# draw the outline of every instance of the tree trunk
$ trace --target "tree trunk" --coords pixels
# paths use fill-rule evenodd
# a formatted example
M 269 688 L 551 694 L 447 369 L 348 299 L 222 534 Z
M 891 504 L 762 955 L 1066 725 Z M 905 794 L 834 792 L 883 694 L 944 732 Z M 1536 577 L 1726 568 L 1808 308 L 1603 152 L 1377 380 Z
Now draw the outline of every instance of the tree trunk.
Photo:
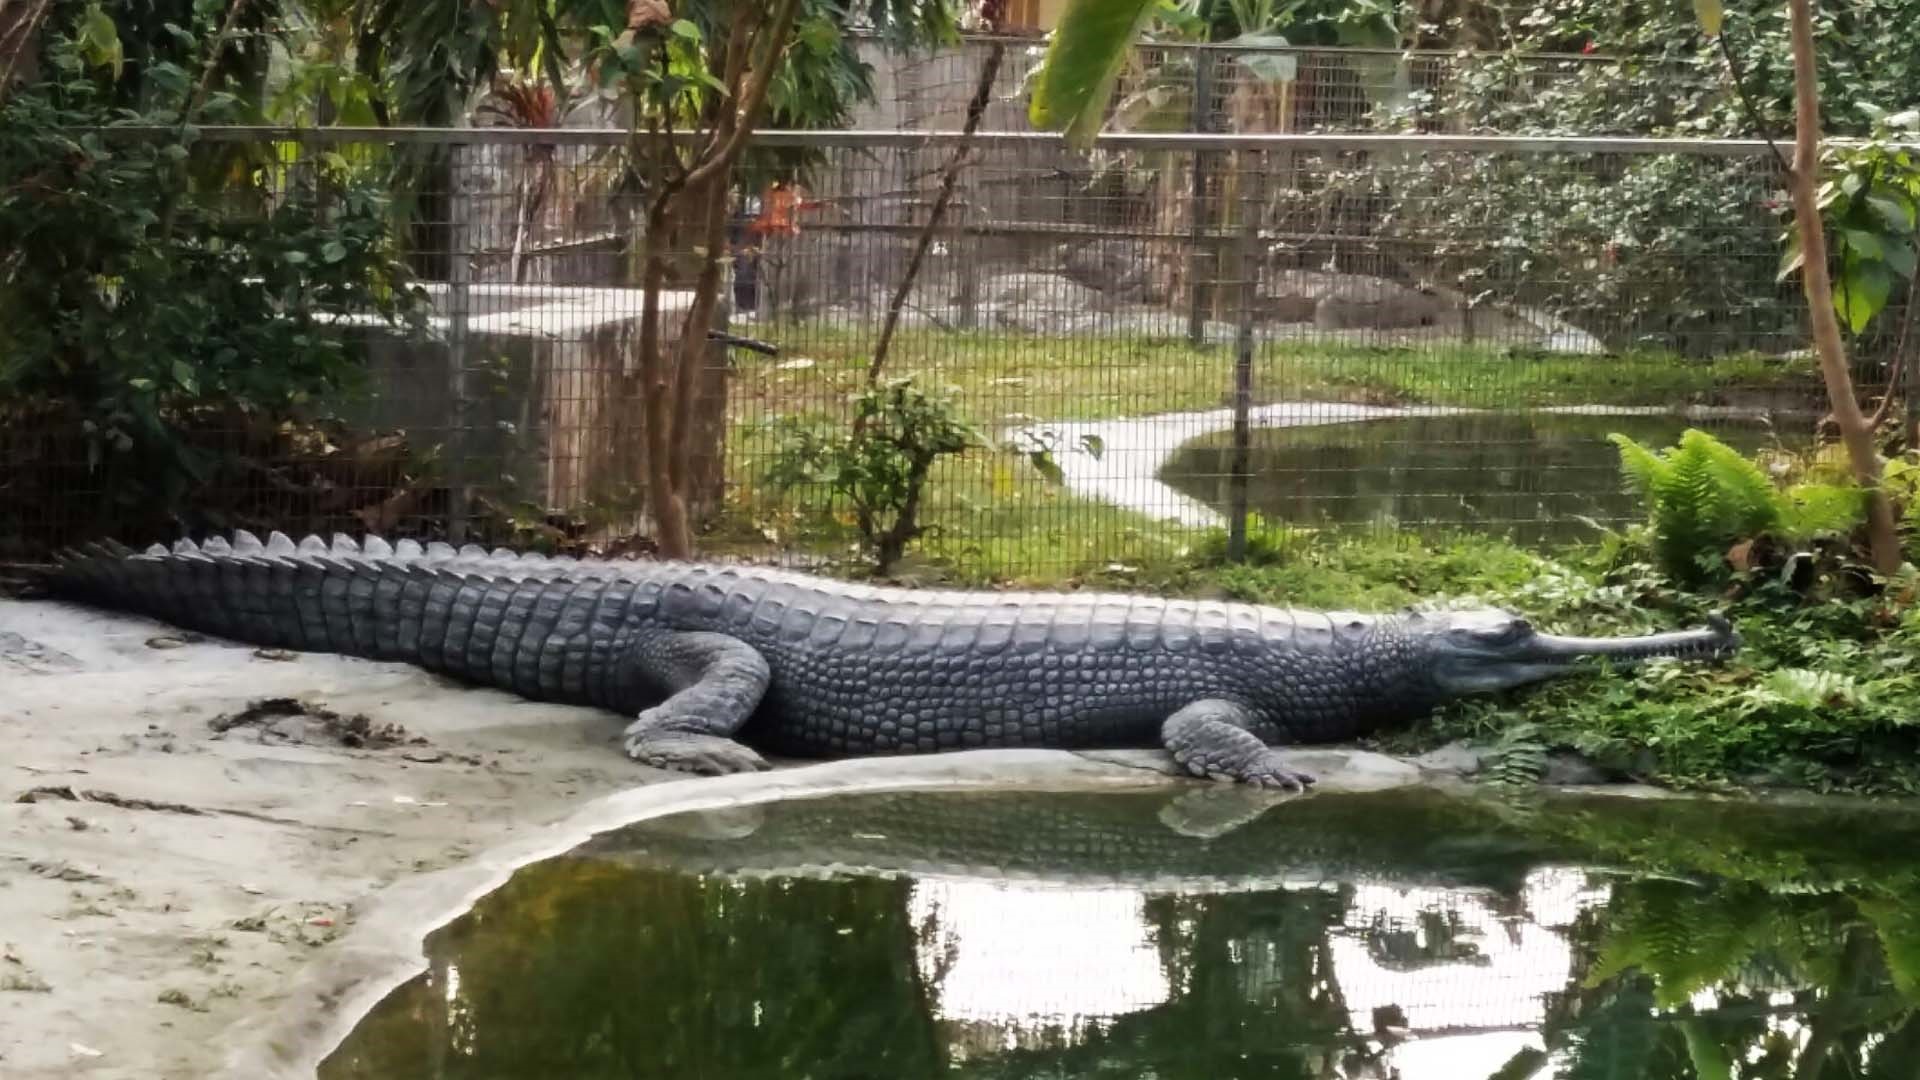
M 1897 572 L 1903 559 L 1890 505 L 1881 486 L 1882 467 L 1872 430 L 1859 405 L 1849 371 L 1844 344 L 1833 305 L 1823 221 L 1817 201 L 1820 125 L 1815 50 L 1810 0 L 1787 0 L 1793 58 L 1796 129 L 1794 159 L 1789 179 L 1803 256 L 1802 281 L 1808 305 L 1813 339 L 1832 412 L 1856 478 L 1867 493 L 1868 536 L 1872 563 L 1880 573 Z
M 774 76 L 783 62 L 800 0 L 779 0 L 771 11 L 738 5 L 724 42 L 709 44 L 709 58 L 719 53 L 726 92 L 708 111 L 710 129 L 691 162 L 653 193 L 647 226 L 640 367 L 645 406 L 645 449 L 648 498 L 654 512 L 659 555 L 669 559 L 690 559 L 693 551 L 686 491 L 690 442 L 695 425 L 675 410 L 691 400 L 721 277 L 717 260 L 725 254 L 709 242 L 674 362 L 669 365 L 660 336 L 660 292 L 666 283 L 665 222 L 684 211 L 686 195 L 707 193 L 708 202 L 694 202 L 704 213 L 696 231 L 710 241 L 715 233 L 713 213 L 718 212 L 718 236 L 724 241 L 726 201 L 734 168 L 758 120 Z M 649 132 L 651 148 L 662 164 L 676 159 L 670 127 L 663 133 Z M 636 117 L 645 107 L 644 94 L 634 88 Z M 662 72 L 666 67 L 664 46 L 661 51 Z

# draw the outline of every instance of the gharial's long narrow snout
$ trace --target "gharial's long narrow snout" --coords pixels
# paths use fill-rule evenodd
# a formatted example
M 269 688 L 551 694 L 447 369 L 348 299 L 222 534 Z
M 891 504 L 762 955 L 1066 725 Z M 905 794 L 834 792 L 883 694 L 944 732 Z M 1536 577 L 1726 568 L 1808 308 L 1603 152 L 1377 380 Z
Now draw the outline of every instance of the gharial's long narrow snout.
M 1709 659 L 1724 657 L 1738 650 L 1740 637 L 1724 614 L 1709 615 L 1707 626 L 1692 629 L 1623 638 L 1579 637 L 1537 633 L 1515 647 L 1514 660 L 1568 663 L 1583 659 L 1602 659 L 1615 663 L 1629 663 L 1658 658 Z
M 1658 658 L 1718 660 L 1736 651 L 1741 641 L 1724 615 L 1711 616 L 1706 627 L 1634 637 L 1606 638 L 1564 636 L 1537 632 L 1524 618 L 1497 611 L 1449 613 L 1446 631 L 1436 640 L 1432 657 L 1433 682 L 1444 693 L 1470 693 L 1496 691 L 1569 674 L 1579 669 L 1586 660 L 1628 665 Z

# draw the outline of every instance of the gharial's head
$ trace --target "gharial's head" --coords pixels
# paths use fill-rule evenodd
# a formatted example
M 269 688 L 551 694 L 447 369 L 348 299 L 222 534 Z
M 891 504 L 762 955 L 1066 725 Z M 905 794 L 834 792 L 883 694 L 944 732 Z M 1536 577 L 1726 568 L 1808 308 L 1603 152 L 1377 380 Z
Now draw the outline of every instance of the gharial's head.
M 1633 637 L 1611 638 L 1568 637 L 1539 632 L 1523 617 L 1494 608 L 1410 613 L 1407 627 L 1415 633 L 1428 660 L 1427 670 L 1443 697 L 1498 691 L 1570 673 L 1582 660 L 1604 660 L 1618 665 L 1658 658 L 1720 659 L 1736 651 L 1741 641 L 1728 620 L 1718 613 L 1709 617 L 1707 627 Z

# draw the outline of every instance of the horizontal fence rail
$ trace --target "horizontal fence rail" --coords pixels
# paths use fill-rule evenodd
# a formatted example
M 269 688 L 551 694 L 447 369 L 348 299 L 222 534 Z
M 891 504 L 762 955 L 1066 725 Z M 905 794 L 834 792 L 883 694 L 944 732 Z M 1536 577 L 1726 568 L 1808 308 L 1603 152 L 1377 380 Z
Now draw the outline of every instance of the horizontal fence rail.
M 1782 167 L 1764 141 L 1332 132 L 1104 134 L 1083 152 L 1051 133 L 995 131 L 965 141 L 951 208 L 910 291 L 899 291 L 943 176 L 964 141 L 952 130 L 760 132 L 743 162 L 729 232 L 724 330 L 749 347 L 713 347 L 692 398 L 692 495 L 707 554 L 813 565 L 857 556 L 856 514 L 822 479 L 794 478 L 796 446 L 845 436 L 888 313 L 899 323 L 883 374 L 941 391 L 985 442 L 933 469 L 917 551 L 983 578 L 1125 573 L 1144 561 L 1258 553 L 1307 535 L 1474 530 L 1550 545 L 1635 519 L 1642 511 L 1622 490 L 1611 433 L 1663 445 L 1697 425 L 1749 450 L 1805 443 L 1823 411 L 1796 283 L 1778 281 Z M 127 530 L 232 527 L 362 531 L 579 550 L 632 550 L 648 536 L 638 251 L 646 194 L 627 162 L 629 131 L 474 129 L 200 128 L 191 153 L 241 180 L 204 195 L 240 221 L 306 202 L 332 214 L 329 191 L 369 189 L 387 202 L 394 242 L 426 290 L 425 332 L 414 334 L 351 311 L 333 314 L 366 376 L 284 426 L 255 429 L 228 418 L 197 434 L 235 462 L 205 482 L 184 518 L 133 518 L 106 501 L 120 466 L 48 414 L 15 417 L 0 435 L 0 543 L 14 556 Z M 1903 297 L 1853 343 L 1858 379 L 1870 390 L 1911 359 Z M 686 228 L 668 234 L 667 331 L 678 338 L 699 256 Z M 173 134 L 109 128 L 114 139 Z

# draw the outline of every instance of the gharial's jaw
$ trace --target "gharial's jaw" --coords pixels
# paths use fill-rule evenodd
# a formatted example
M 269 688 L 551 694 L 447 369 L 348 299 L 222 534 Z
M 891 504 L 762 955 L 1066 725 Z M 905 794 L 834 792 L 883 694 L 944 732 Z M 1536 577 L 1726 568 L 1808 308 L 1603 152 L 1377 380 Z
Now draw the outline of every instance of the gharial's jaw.
M 1592 638 L 1535 633 L 1528 629 L 1510 641 L 1495 643 L 1445 641 L 1436 649 L 1434 677 L 1439 688 L 1450 695 L 1499 691 L 1576 672 L 1583 661 L 1600 660 L 1625 666 L 1655 659 L 1721 660 L 1737 651 L 1741 640 L 1726 617 L 1716 613 L 1701 628 L 1624 638 Z

